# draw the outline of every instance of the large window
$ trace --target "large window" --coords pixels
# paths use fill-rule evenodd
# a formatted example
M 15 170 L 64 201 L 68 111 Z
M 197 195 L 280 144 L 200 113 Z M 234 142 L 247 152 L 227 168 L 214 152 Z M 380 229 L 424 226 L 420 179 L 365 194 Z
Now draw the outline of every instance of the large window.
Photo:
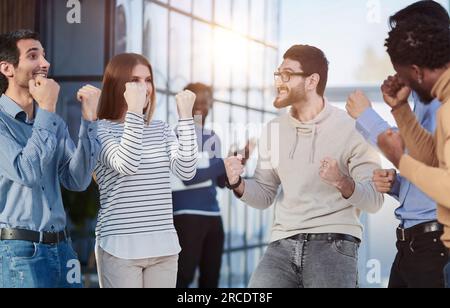
M 259 137 L 257 128 L 246 134 L 233 129 L 239 124 L 243 127 L 249 123 L 262 125 L 277 115 L 272 106 L 273 95 L 273 82 L 272 73 L 277 64 L 278 50 L 279 17 L 280 0 L 168 0 L 164 1 L 142 0 L 116 0 L 116 20 L 120 20 L 123 28 L 116 28 L 116 53 L 124 51 L 142 53 L 149 58 L 154 68 L 158 100 L 156 117 L 172 125 L 176 123 L 177 115 L 174 95 L 190 82 L 201 82 L 213 86 L 215 102 L 213 111 L 208 122 L 221 138 L 223 145 L 223 155 L 227 155 L 230 145 L 237 143 L 239 147 L 244 145 L 248 137 Z M 272 213 L 253 210 L 237 201 L 228 191 L 219 191 L 219 197 L 226 233 L 226 242 L 221 287 L 245 287 L 265 247 L 272 222 Z M 249 176 L 256 163 L 251 160 Z

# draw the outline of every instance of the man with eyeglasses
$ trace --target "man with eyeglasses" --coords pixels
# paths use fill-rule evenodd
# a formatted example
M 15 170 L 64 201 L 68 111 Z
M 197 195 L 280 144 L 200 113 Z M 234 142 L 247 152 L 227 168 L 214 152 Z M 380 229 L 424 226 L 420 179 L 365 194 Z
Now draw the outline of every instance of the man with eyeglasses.
M 295 45 L 286 52 L 283 63 L 275 74 L 275 82 L 278 94 L 274 104 L 279 109 L 291 106 L 289 112 L 270 122 L 264 130 L 260 140 L 258 165 L 253 179 L 242 180 L 243 167 L 240 156 L 230 157 L 225 161 L 228 181 L 227 186 L 244 202 L 257 209 L 268 209 L 275 201 L 275 214 L 270 244 L 250 282 L 250 288 L 311 288 L 320 287 L 353 288 L 358 286 L 357 257 L 363 230 L 359 217 L 362 211 L 376 213 L 383 205 L 383 195 L 377 192 L 371 180 L 373 171 L 380 168 L 379 156 L 358 133 L 355 128 L 355 122 L 344 112 L 330 105 L 324 97 L 328 74 L 328 62 L 323 52 L 315 47 L 304 45 Z

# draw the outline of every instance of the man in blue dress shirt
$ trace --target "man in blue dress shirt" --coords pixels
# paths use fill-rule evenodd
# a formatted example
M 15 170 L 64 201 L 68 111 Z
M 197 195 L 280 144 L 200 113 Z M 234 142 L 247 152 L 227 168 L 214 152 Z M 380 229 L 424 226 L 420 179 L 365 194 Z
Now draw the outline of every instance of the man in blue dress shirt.
M 442 226 L 437 223 L 437 206 L 435 202 L 404 178 L 396 174 L 396 170 L 376 170 L 374 176 L 374 181 L 379 192 L 387 193 L 400 202 L 400 207 L 394 212 L 401 223 L 397 231 L 397 246 L 398 252 L 392 267 L 389 288 L 403 288 L 444 287 L 443 270 L 448 260 L 444 255 L 446 250 L 440 239 L 443 232 Z M 376 146 L 378 136 L 392 127 L 370 106 L 369 101 L 360 93 L 354 93 L 349 97 L 348 105 L 351 115 L 357 120 L 356 128 L 372 145 Z M 415 106 L 414 111 L 422 126 L 433 134 L 436 127 L 436 113 L 442 104 L 436 100 L 429 105 L 425 105 L 418 100 L 417 96 L 413 94 Z M 355 105 L 359 105 L 360 111 L 355 111 Z
M 45 53 L 36 33 L 28 30 L 20 30 L 0 36 L 0 216 L 0 288 L 7 287 L 81 287 L 79 262 L 66 233 L 66 216 L 62 202 L 60 184 L 71 191 L 85 191 L 91 181 L 91 176 L 97 160 L 100 145 L 97 139 L 97 109 L 99 94 L 93 87 L 87 86 L 78 91 L 78 99 L 81 103 L 82 119 L 78 145 L 74 144 L 69 135 L 67 125 L 55 112 L 60 88 L 54 80 L 47 78 L 50 65 L 45 58 Z

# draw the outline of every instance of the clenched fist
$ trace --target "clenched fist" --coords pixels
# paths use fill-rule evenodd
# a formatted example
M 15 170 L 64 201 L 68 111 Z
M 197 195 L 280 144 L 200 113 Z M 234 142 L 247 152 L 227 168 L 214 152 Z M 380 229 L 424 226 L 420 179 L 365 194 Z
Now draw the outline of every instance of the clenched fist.
M 394 76 L 389 76 L 384 82 L 381 88 L 384 100 L 391 108 L 395 108 L 403 104 L 408 103 L 408 99 L 411 93 L 411 89 L 401 82 L 397 74 Z
M 327 157 L 322 160 L 319 174 L 322 180 L 326 183 L 337 188 L 341 193 L 344 198 L 348 199 L 353 195 L 355 188 L 355 183 L 352 178 L 349 177 L 342 173 L 339 167 L 337 160 Z
M 192 113 L 194 105 L 196 99 L 196 95 L 192 92 L 188 90 L 185 90 L 176 95 L 175 99 L 176 97 L 177 108 L 180 119 L 188 119 L 192 118 Z
M 29 82 L 29 91 L 34 100 L 35 100 L 41 109 L 51 112 L 55 112 L 59 94 L 60 86 L 52 79 L 48 79 L 41 76 L 37 76 L 36 79 L 31 79 Z
M 348 98 L 346 106 L 346 109 L 349 115 L 355 120 L 359 118 L 367 109 L 372 107 L 372 105 L 370 101 L 362 91 L 357 91 L 353 93 L 348 97 Z
M 396 180 L 396 170 L 392 169 L 388 170 L 384 170 L 378 169 L 374 171 L 373 176 L 373 182 L 378 192 L 383 193 L 390 193 L 395 184 Z
M 97 121 L 97 111 L 100 98 L 101 94 L 101 90 L 91 85 L 86 85 L 79 90 L 77 94 L 77 98 L 81 105 L 82 115 L 85 120 L 90 121 Z
M 333 186 L 337 186 L 337 185 L 342 179 L 344 175 L 343 174 L 340 170 L 337 161 L 331 158 L 326 158 L 321 161 L 321 165 L 319 174 L 323 181 L 328 184 Z
M 224 164 L 225 166 L 226 172 L 230 185 L 234 185 L 238 183 L 240 177 L 244 172 L 243 157 L 240 155 L 236 156 L 232 156 L 224 160 Z
M 399 167 L 400 161 L 405 152 L 405 147 L 404 142 L 400 134 L 390 129 L 378 137 L 378 145 L 379 149 L 383 152 L 387 159 L 393 163 L 398 169 Z
M 130 82 L 125 84 L 126 90 L 124 95 L 126 102 L 128 106 L 128 111 L 141 115 L 142 115 L 146 104 L 148 99 L 148 94 L 147 87 L 143 84 L 134 82 Z

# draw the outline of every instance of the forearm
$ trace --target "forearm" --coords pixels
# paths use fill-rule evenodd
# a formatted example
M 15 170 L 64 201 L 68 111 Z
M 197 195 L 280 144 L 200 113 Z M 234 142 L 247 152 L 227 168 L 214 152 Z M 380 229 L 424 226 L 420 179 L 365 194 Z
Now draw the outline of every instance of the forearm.
M 345 199 L 349 199 L 353 194 L 355 190 L 355 183 L 353 179 L 351 177 L 347 176 L 343 176 L 336 184 L 335 187 L 340 191 L 342 195 Z
M 438 160 L 436 154 L 436 146 L 434 136 L 421 126 L 417 120 L 409 105 L 406 103 L 392 111 L 392 113 L 398 125 L 401 135 L 404 140 L 407 150 L 412 157 L 430 166 L 438 166 Z
M 66 161 L 69 161 L 69 167 L 63 166 L 60 172 L 61 182 L 66 189 L 74 191 L 83 191 L 87 189 L 92 179 L 92 174 L 97 162 L 100 149 L 100 142 L 97 138 L 97 122 L 88 122 L 83 119 L 82 121 L 77 148 L 73 151 L 71 150 L 72 142 L 68 133 L 68 131 L 66 137 Z
M 178 129 L 178 139 L 172 133 L 168 140 L 170 152 L 171 170 L 177 177 L 184 181 L 190 181 L 195 177 L 197 168 L 198 158 L 198 147 L 193 118 L 188 119 L 180 119 Z
M 234 191 L 235 195 L 240 198 L 241 201 L 256 209 L 264 210 L 270 207 L 274 203 L 275 199 L 277 193 L 278 185 L 265 185 L 258 181 L 254 179 L 248 179 L 242 181 L 241 185 Z
M 102 145 L 100 156 L 100 161 L 106 166 L 124 175 L 132 175 L 137 173 L 140 164 L 143 148 L 143 141 L 142 140 L 143 136 L 144 120 L 142 115 L 140 115 L 128 112 L 125 119 L 124 131 L 119 143 L 113 134 L 111 134 L 110 129 L 107 125 L 101 128 L 98 135 Z
M 359 133 L 372 145 L 376 147 L 378 146 L 377 143 L 378 136 L 386 131 L 392 127 L 372 108 L 368 108 L 356 121 L 356 128 Z
M 209 168 L 203 168 L 197 169 L 196 175 L 195 176 L 192 180 L 188 181 L 184 181 L 184 184 L 188 186 L 190 185 L 194 185 L 206 182 L 211 180 L 215 180 L 226 173 L 223 161 L 222 159 L 214 159 L 211 164 Z
M 450 174 L 448 170 L 444 169 L 430 167 L 416 160 L 408 155 L 404 155 L 400 162 L 400 170 L 403 176 L 416 186 L 422 191 L 438 203 L 450 209 Z

